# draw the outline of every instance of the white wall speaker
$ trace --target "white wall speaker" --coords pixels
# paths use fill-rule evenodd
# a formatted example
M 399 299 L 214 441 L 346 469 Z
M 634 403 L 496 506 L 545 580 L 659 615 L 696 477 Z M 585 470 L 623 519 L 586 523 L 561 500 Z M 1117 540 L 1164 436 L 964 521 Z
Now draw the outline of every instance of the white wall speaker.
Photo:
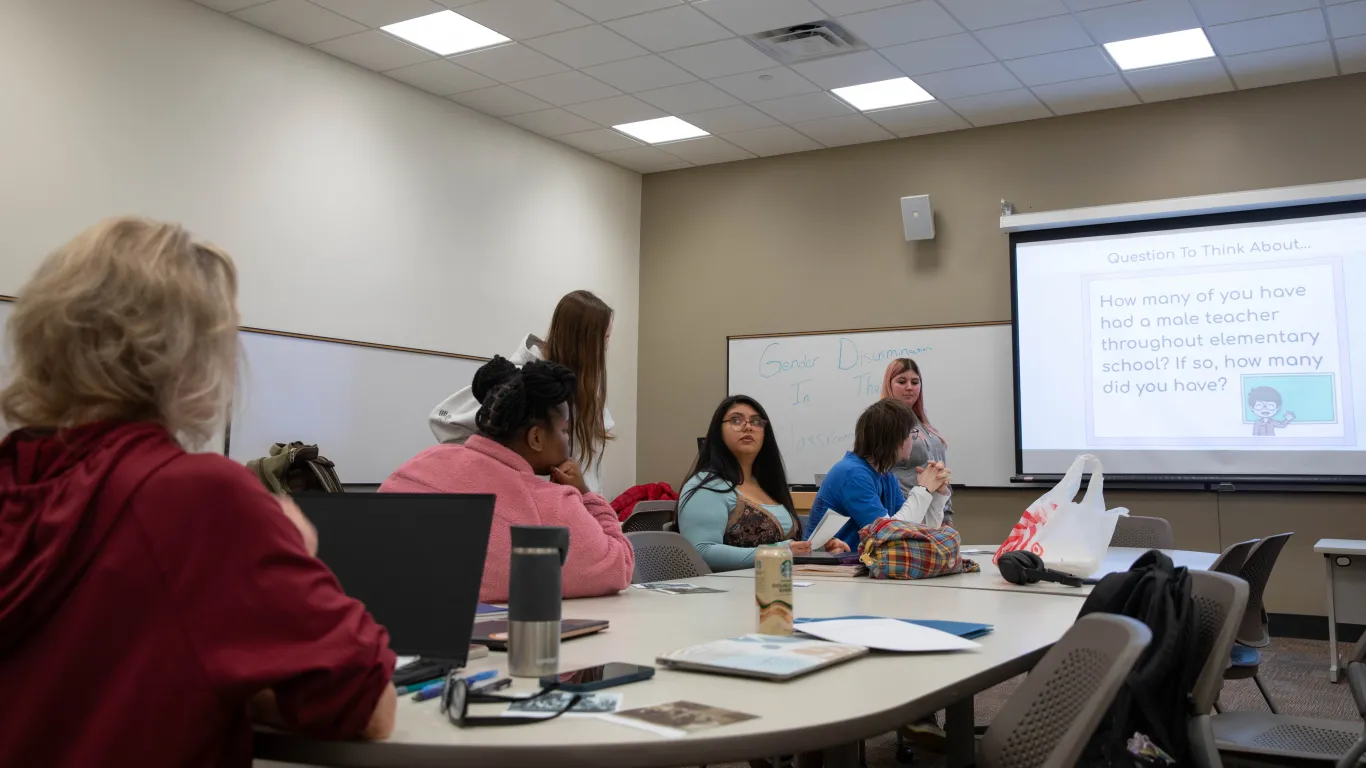
M 901 197 L 901 207 L 905 239 L 909 241 L 928 240 L 934 238 L 935 234 L 931 204 L 929 195 Z

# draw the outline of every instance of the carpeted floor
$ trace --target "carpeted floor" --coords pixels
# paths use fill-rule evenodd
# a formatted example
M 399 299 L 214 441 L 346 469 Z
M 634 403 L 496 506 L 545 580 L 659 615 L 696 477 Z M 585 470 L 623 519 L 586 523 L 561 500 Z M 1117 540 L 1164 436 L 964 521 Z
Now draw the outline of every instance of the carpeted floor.
M 1269 648 L 1263 649 L 1262 679 L 1283 714 L 1357 722 L 1361 721 L 1346 683 L 1331 684 L 1327 678 L 1327 643 L 1322 641 L 1274 638 Z M 1220 703 L 1225 711 L 1269 711 L 1253 680 L 1225 681 Z M 976 721 L 979 726 L 987 726 L 1019 683 L 1020 678 L 995 687 L 977 695 L 975 703 Z M 866 741 L 866 755 L 869 768 L 899 768 L 895 756 L 896 739 L 892 733 Z M 938 768 L 943 762 L 939 755 L 918 754 L 914 765 L 920 768 Z M 744 764 L 731 764 L 713 768 L 749 768 Z

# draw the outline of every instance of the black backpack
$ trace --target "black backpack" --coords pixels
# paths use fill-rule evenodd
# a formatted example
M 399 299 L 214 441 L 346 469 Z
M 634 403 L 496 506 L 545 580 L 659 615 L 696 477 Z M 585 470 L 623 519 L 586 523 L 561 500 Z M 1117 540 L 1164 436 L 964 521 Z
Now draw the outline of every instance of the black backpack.
M 1143 554 L 1127 572 L 1109 574 L 1100 580 L 1082 606 L 1079 616 L 1100 612 L 1128 616 L 1143 622 L 1152 632 L 1153 640 L 1139 657 L 1106 716 L 1089 743 L 1082 762 L 1087 765 L 1125 766 L 1164 765 L 1165 761 L 1144 758 L 1131 753 L 1126 744 L 1137 734 L 1142 734 L 1180 765 L 1187 764 L 1189 757 L 1187 726 L 1191 713 L 1191 695 L 1203 662 L 1196 652 L 1197 630 L 1190 575 L 1185 567 L 1175 568 L 1171 558 L 1156 549 Z

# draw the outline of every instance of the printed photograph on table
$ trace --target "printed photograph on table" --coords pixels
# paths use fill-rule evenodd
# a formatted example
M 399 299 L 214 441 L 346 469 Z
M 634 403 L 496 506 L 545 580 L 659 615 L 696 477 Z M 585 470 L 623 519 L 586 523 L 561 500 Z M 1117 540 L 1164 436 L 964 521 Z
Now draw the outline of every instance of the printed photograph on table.
M 542 714 L 553 715 L 563 709 L 573 694 L 557 691 L 545 695 L 511 703 L 505 714 L 530 715 Z M 622 693 L 588 693 L 579 695 L 579 701 L 575 704 L 568 714 L 597 714 L 617 712 L 622 700 Z
M 671 703 L 618 712 L 617 717 L 639 720 L 650 724 L 679 730 L 691 733 L 755 719 L 756 715 L 685 701 L 677 701 Z

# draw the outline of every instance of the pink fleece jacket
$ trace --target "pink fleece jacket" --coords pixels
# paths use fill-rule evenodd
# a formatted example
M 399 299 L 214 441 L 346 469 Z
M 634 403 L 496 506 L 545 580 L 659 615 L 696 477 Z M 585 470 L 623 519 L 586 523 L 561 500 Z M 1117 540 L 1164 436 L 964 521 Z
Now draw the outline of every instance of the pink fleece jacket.
M 569 528 L 570 543 L 562 574 L 562 589 L 564 598 L 594 597 L 616 593 L 630 585 L 634 567 L 634 551 L 621 530 L 616 513 L 604 498 L 596 493 L 583 494 L 571 487 L 553 484 L 535 475 L 526 460 L 509 448 L 476 434 L 463 444 L 441 444 L 425 450 L 395 471 L 380 487 L 380 492 L 487 493 L 496 494 L 495 511 L 483 574 L 480 601 L 499 604 L 508 600 L 511 547 L 510 528 L 515 525 L 538 526 L 561 526 Z

